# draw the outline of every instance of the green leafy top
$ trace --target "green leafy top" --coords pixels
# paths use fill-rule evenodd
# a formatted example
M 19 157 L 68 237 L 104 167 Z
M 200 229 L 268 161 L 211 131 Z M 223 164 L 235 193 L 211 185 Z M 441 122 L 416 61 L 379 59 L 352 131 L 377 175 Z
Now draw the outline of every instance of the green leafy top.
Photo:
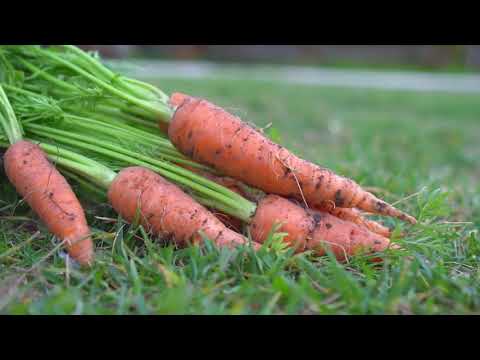
M 0 123 L 5 135 L 11 145 L 23 139 L 23 130 L 20 124 L 17 119 L 16 115 L 4 90 L 0 84 Z
M 173 111 L 168 105 L 168 96 L 153 85 L 125 77 L 110 70 L 107 66 L 100 62 L 96 54 L 88 53 L 72 45 L 42 47 L 29 45 L 19 46 L 1 46 L 0 50 L 3 55 L 4 61 L 9 64 L 5 68 L 9 77 L 22 82 L 22 88 L 53 95 L 57 98 L 71 99 L 81 97 L 91 97 L 97 104 L 121 110 L 127 114 L 132 114 L 142 117 L 146 122 L 157 127 L 158 121 L 169 122 Z M 14 72 L 24 72 L 20 79 Z

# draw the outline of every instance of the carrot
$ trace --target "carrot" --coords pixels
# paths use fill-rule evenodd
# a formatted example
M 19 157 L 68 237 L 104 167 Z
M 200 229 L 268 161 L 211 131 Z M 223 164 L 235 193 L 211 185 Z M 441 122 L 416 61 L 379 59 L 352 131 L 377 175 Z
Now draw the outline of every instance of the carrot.
M 169 99 L 169 105 L 175 108 L 180 106 L 184 102 L 188 100 L 192 99 L 192 97 L 186 94 L 178 92 L 172 93 Z
M 179 103 L 173 116 L 168 131 L 171 142 L 185 155 L 220 172 L 266 192 L 294 198 L 304 201 L 312 208 L 324 206 L 328 202 L 333 202 L 336 207 L 357 208 L 373 213 L 390 216 L 415 224 L 416 220 L 366 191 L 353 181 L 297 157 L 286 149 L 272 142 L 263 135 L 233 115 L 203 99 L 186 97 L 181 94 L 173 94 L 171 102 Z
M 288 244 L 295 247 L 297 251 L 312 250 L 319 255 L 324 255 L 328 246 L 339 260 L 344 260 L 348 257 L 362 253 L 378 252 L 386 250 L 390 245 L 390 240 L 384 237 L 369 231 L 356 224 L 342 220 L 326 212 L 307 210 L 284 198 L 274 195 L 268 195 L 259 202 L 256 213 L 252 220 L 250 227 L 252 238 L 255 242 L 263 243 L 267 238 L 270 230 L 276 223 L 280 225 L 279 232 L 284 232 L 288 234 L 284 239 Z
M 378 222 L 366 218 L 356 209 L 337 208 L 329 212 L 333 215 L 343 220 L 354 222 L 358 225 L 366 227 L 369 230 L 382 236 L 389 238 L 391 235 L 391 230 L 387 227 Z
M 391 236 L 391 230 L 385 226 L 375 221 L 365 218 L 357 209 L 351 208 L 341 208 L 337 207 L 333 208 L 330 206 L 322 206 L 324 207 L 314 209 L 320 211 L 327 212 L 343 220 L 352 222 L 360 226 L 366 227 L 369 230 L 373 232 L 388 238 Z
M 365 218 L 357 209 L 351 208 L 333 208 L 326 205 L 321 208 L 314 209 L 319 211 L 326 212 L 343 220 L 354 223 L 384 237 L 389 238 L 391 235 L 391 230 L 385 226 L 375 221 Z M 196 173 L 245 197 L 251 200 L 256 200 L 252 196 L 243 189 L 237 180 L 227 177 L 216 176 L 208 172 L 197 169 L 191 168 L 189 170 Z M 238 231 L 241 227 L 241 221 L 230 216 L 218 212 L 214 214 L 227 226 L 232 226 Z M 287 242 L 291 242 L 287 236 Z M 265 231 L 269 232 L 269 227 Z M 181 167 L 190 168 L 187 166 L 183 166 Z M 269 214 L 272 216 L 275 214 Z
M 82 265 L 91 265 L 93 261 L 93 244 L 89 235 L 90 233 L 82 207 L 66 180 L 48 160 L 45 153 L 36 145 L 23 139 L 23 129 L 18 121 L 9 99 L 0 84 L 0 124 L 8 140 L 8 149 L 4 156 L 4 166 L 7 177 L 17 190 L 46 225 L 49 230 L 64 242 L 69 254 Z
M 195 244 L 202 242 L 202 233 L 220 246 L 226 246 L 231 247 L 246 243 L 247 239 L 224 226 L 221 222 L 206 209 L 195 201 L 176 186 L 166 181 L 159 175 L 147 169 L 140 167 L 130 167 L 121 171 L 113 181 L 108 192 L 108 197 L 113 208 L 127 221 L 132 222 L 139 216 L 138 220 L 147 230 L 166 238 L 173 238 L 179 246 L 185 246 L 190 242 Z
M 304 209 L 290 201 L 275 195 L 268 195 L 259 201 L 256 212 L 252 219 L 251 223 L 249 227 L 252 238 L 255 242 L 263 243 L 267 238 L 273 226 L 277 224 L 282 226 L 278 230 L 278 232 L 289 234 L 282 240 L 290 246 L 294 247 L 298 253 L 305 250 L 307 245 L 307 240 L 314 228 L 314 221 Z
M 52 233 L 60 239 L 64 241 L 69 254 L 82 265 L 91 265 L 93 261 L 94 251 L 89 229 L 82 206 L 64 177 L 58 171 L 48 160 L 43 151 L 36 145 L 27 141 L 19 141 L 9 147 L 4 157 L 4 165 L 7 176 L 16 189 L 25 199 L 30 206 L 38 215 Z
M 189 188 L 195 192 L 191 195 L 206 206 L 210 207 L 218 211 L 223 211 L 240 219 L 246 222 L 255 221 L 261 225 L 256 229 L 267 235 L 271 231 L 271 226 L 275 223 L 278 217 L 283 212 L 277 212 L 276 207 L 271 207 L 272 211 L 268 214 L 270 223 L 262 224 L 261 221 L 254 219 L 261 214 L 265 206 L 259 206 L 256 215 L 255 212 L 256 206 L 247 202 L 240 202 L 237 208 L 235 200 L 232 204 L 230 200 L 226 202 L 216 195 L 214 195 L 210 189 L 217 189 L 201 181 L 196 183 L 186 182 L 181 179 L 183 173 L 173 169 L 173 167 L 169 167 L 167 172 L 162 171 L 156 165 L 150 169 L 160 173 L 163 176 L 170 180 L 180 184 L 185 187 Z M 42 132 L 37 131 L 41 137 L 53 139 L 56 143 L 65 141 L 66 143 L 75 148 L 86 149 L 90 151 L 98 152 L 99 155 L 114 159 L 122 162 L 126 162 L 125 166 L 131 166 L 137 161 L 132 157 L 133 155 L 125 156 L 118 155 L 123 152 L 121 148 L 108 146 L 111 151 L 101 151 L 101 146 L 88 140 L 84 136 L 76 137 L 77 140 L 67 142 L 67 134 L 63 133 L 57 133 L 50 131 L 46 131 L 47 127 L 42 126 Z M 56 146 L 53 146 L 49 151 L 54 154 L 61 152 L 65 157 L 62 164 L 66 166 L 68 170 L 79 171 L 80 175 L 88 179 L 93 177 L 94 182 L 98 182 L 100 186 L 104 186 L 108 189 L 111 183 L 117 176 L 116 174 L 111 174 L 111 171 L 107 171 L 96 165 L 92 165 L 91 170 L 85 170 L 84 165 L 88 162 L 84 159 L 78 159 L 78 164 L 69 163 L 64 161 L 74 158 L 72 154 L 67 153 L 64 149 L 60 151 Z M 286 231 L 291 238 L 286 241 L 290 240 L 290 245 L 297 247 L 297 251 L 301 251 L 305 249 L 307 245 L 308 237 L 295 236 L 294 231 L 299 224 L 302 224 L 302 219 L 293 217 L 287 219 L 287 228 L 279 231 Z M 132 222 L 137 214 L 141 214 L 139 220 L 142 221 L 144 210 L 143 212 L 141 202 L 133 201 L 134 205 L 141 205 L 127 211 L 132 215 L 129 217 L 122 213 L 123 206 L 119 205 L 114 206 L 128 221 Z M 169 235 L 175 238 L 179 238 L 176 243 L 184 244 L 186 242 L 182 236 L 173 232 L 168 232 L 161 228 L 152 226 L 149 222 L 142 224 L 148 229 L 158 234 Z M 221 182 L 225 185 L 238 185 L 243 189 L 244 185 L 235 180 L 228 178 L 220 178 L 213 175 L 205 176 L 210 179 L 216 178 L 217 183 Z M 303 224 L 310 222 L 313 223 L 312 218 L 303 220 Z M 27 124 L 25 128 L 32 132 L 34 128 Z M 166 174 L 173 170 L 176 174 L 170 174 Z M 246 207 L 247 211 L 242 211 L 242 206 Z M 206 235 L 215 240 L 215 236 Z M 208 186 L 209 190 L 203 188 L 204 185 Z M 127 189 L 123 193 L 130 194 Z M 143 161 L 148 161 L 144 155 Z M 225 207 L 225 205 L 231 206 L 231 208 Z M 259 238 L 262 235 L 254 235 Z M 161 204 L 162 209 L 166 207 Z M 200 198 L 195 197 L 201 194 Z M 140 212 L 135 211 L 140 208 Z M 57 157 L 57 163 L 60 163 Z M 239 191 L 233 191 L 235 194 Z M 223 192 L 221 194 L 229 195 Z M 229 198 L 233 200 L 234 196 Z M 85 145 L 82 141 L 86 141 Z M 107 159 L 107 163 L 111 162 Z M 162 222 L 159 226 L 163 226 Z M 117 192 L 122 193 L 122 190 Z M 191 239 L 186 241 L 193 241 Z M 308 228 L 304 226 L 304 229 Z M 235 236 L 239 236 L 237 233 Z
M 388 238 L 391 236 L 391 230 L 378 222 L 365 218 L 357 209 L 351 208 L 332 208 L 331 204 L 326 204 L 320 208 L 314 209 L 316 210 L 329 213 L 343 220 L 355 223 L 356 224 L 382 236 Z M 241 195 L 252 200 L 257 200 L 248 193 L 242 189 L 241 184 L 236 180 L 232 178 L 217 176 L 205 171 L 190 167 L 186 165 L 178 164 L 180 166 L 200 175 Z M 228 226 L 232 226 L 238 231 L 241 227 L 241 221 L 238 220 L 230 216 L 220 213 L 214 213 L 222 222 Z
M 328 247 L 339 260 L 344 260 L 348 257 L 360 254 L 368 254 L 382 252 L 388 249 L 400 249 L 399 245 L 391 243 L 390 239 L 370 231 L 365 227 L 343 220 L 328 213 L 312 210 L 308 211 L 315 220 L 317 224 L 315 230 L 312 234 L 312 238 L 309 240 L 307 248 L 314 251 L 319 255 L 324 255 Z M 377 262 L 382 261 L 377 257 L 371 260 Z
M 167 240 L 173 240 L 180 246 L 184 246 L 188 243 L 200 243 L 204 235 L 212 240 L 219 246 L 233 247 L 247 242 L 246 238 L 225 227 L 217 218 L 178 187 L 166 181 L 163 177 L 144 167 L 130 167 L 125 169 L 118 174 L 107 166 L 97 161 L 87 157 L 73 150 L 43 142 L 39 145 L 49 156 L 55 159 L 57 165 L 82 183 L 107 192 L 107 198 L 114 209 L 126 220 L 131 223 L 138 221 L 146 230 Z M 199 200 L 222 207 L 211 198 L 204 196 Z M 200 184 L 191 183 L 191 188 L 202 189 Z M 174 176 L 168 174 L 178 181 L 185 178 L 181 176 Z M 260 245 L 252 242 L 253 249 L 258 249 Z M 238 212 L 241 219 L 243 215 L 241 206 Z M 112 159 L 107 155 L 103 160 L 108 159 Z

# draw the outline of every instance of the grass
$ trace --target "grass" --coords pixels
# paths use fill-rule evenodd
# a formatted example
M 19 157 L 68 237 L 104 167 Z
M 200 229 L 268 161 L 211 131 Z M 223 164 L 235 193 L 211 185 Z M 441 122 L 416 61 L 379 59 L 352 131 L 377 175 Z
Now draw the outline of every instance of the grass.
M 449 314 L 480 313 L 480 242 L 478 231 L 480 220 L 480 129 L 477 124 L 480 114 L 480 96 L 356 90 L 293 86 L 257 82 L 185 81 L 162 79 L 157 82 L 167 91 L 178 90 L 206 97 L 265 128 L 272 138 L 288 146 L 296 153 L 354 179 L 419 218 L 420 224 L 412 228 L 388 218 L 384 222 L 408 233 L 399 241 L 406 249 L 405 253 L 392 252 L 384 254 L 384 264 L 374 266 L 363 256 L 341 265 L 329 256 L 317 258 L 310 254 L 294 255 L 290 252 L 263 250 L 255 255 L 248 247 L 233 251 L 219 250 L 211 246 L 178 250 L 171 246 L 163 246 L 139 229 L 122 223 L 107 205 L 94 202 L 86 193 L 78 192 L 86 206 L 90 223 L 97 234 L 97 263 L 91 271 L 81 271 L 65 259 L 63 251 L 12 189 L 2 172 L 0 187 L 0 313 L 7 314 Z

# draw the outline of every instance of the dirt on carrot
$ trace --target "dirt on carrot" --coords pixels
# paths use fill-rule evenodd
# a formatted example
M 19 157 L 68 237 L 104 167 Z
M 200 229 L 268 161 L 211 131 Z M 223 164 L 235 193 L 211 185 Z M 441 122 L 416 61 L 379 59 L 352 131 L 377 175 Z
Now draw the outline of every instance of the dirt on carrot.
M 342 208 L 329 206 L 326 205 L 322 207 L 314 209 L 320 211 L 327 212 L 343 220 L 352 222 L 382 236 L 389 238 L 391 235 L 391 230 L 378 222 L 368 219 L 361 214 L 357 209 Z
M 121 171 L 112 183 L 108 192 L 108 197 L 113 208 L 125 219 L 129 222 L 138 221 L 147 231 L 151 231 L 159 237 L 169 240 L 173 240 L 180 246 L 191 244 L 201 243 L 204 235 L 213 241 L 216 245 L 231 247 L 248 243 L 247 239 L 241 235 L 229 229 L 215 216 L 176 186 L 168 182 L 159 175 L 147 169 L 140 167 L 130 167 Z M 258 248 L 258 244 L 253 245 Z
M 283 240 L 298 251 L 313 250 L 319 255 L 324 255 L 329 247 L 336 258 L 342 261 L 348 257 L 363 253 L 369 253 L 382 252 L 391 246 L 390 240 L 384 237 L 369 231 L 365 228 L 351 222 L 342 220 L 326 212 L 307 210 L 291 201 L 275 195 L 267 195 L 258 205 L 257 211 L 250 226 L 253 241 L 261 243 L 265 242 L 272 227 L 276 224 L 281 225 L 278 231 L 289 234 Z
M 18 193 L 22 195 L 27 202 L 54 235 L 64 242 L 70 256 L 83 265 L 91 265 L 94 258 L 94 248 L 89 229 L 82 206 L 66 180 L 49 161 L 44 153 L 38 146 L 27 141 L 19 141 L 9 147 L 4 157 L 4 165 L 7 176 L 16 189 Z
M 350 179 L 337 175 L 330 170 L 300 159 L 283 147 L 272 142 L 262 134 L 237 117 L 205 100 L 186 96 L 182 94 L 173 94 L 170 103 L 177 104 L 168 132 L 171 142 L 185 155 L 222 173 L 266 192 L 305 201 L 310 208 L 322 207 L 327 202 L 332 202 L 338 207 L 351 208 L 355 207 L 373 213 L 395 217 L 413 224 L 417 221 L 411 216 L 404 213 L 362 189 L 359 185 Z

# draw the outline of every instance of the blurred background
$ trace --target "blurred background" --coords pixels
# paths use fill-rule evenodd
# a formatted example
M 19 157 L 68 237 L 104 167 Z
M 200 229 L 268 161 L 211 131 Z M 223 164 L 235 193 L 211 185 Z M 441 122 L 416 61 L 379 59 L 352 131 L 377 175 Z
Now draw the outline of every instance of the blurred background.
M 480 45 L 475 45 L 84 45 L 83 48 L 91 50 L 99 50 L 104 57 L 115 58 L 135 57 L 192 60 L 207 60 L 223 62 L 243 62 L 317 65 L 347 67 L 367 67 L 406 68 L 435 70 L 442 69 L 454 71 L 470 70 L 475 71 L 480 70 Z

